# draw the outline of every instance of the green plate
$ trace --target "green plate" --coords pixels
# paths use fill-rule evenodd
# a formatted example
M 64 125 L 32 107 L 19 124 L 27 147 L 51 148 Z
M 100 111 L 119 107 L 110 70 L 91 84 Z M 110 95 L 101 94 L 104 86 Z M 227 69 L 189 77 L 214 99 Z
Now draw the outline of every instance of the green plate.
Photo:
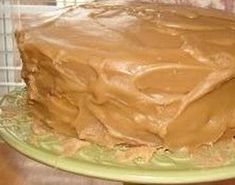
M 165 184 L 190 183 L 214 181 L 227 179 L 235 177 L 235 160 L 226 163 L 220 166 L 207 168 L 196 165 L 186 156 L 178 154 L 172 154 L 168 153 L 162 154 L 155 154 L 151 161 L 147 163 L 141 162 L 141 159 L 129 162 L 119 162 L 115 160 L 114 150 L 120 150 L 118 149 L 109 149 L 94 145 L 90 145 L 80 150 L 70 157 L 60 154 L 60 144 L 56 138 L 54 138 L 52 134 L 46 134 L 38 137 L 37 145 L 28 139 L 32 136 L 31 125 L 31 120 L 25 107 L 25 90 L 19 89 L 12 92 L 1 101 L 0 120 L 0 132 L 1 136 L 7 143 L 20 152 L 35 160 L 60 169 L 78 174 L 106 179 L 113 180 L 135 183 L 158 184 Z M 235 159 L 235 156 L 231 157 Z

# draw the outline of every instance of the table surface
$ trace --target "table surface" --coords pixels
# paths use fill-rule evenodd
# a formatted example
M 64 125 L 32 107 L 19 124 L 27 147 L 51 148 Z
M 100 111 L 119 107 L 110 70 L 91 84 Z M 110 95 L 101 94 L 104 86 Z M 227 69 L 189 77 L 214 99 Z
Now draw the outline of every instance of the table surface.
M 0 139 L 0 185 L 68 185 L 123 185 L 119 182 L 114 182 L 108 181 L 92 178 L 80 176 L 59 170 L 45 165 L 30 159 L 19 153 L 5 143 Z M 202 183 L 196 185 L 235 185 L 235 179 L 221 182 L 211 183 Z

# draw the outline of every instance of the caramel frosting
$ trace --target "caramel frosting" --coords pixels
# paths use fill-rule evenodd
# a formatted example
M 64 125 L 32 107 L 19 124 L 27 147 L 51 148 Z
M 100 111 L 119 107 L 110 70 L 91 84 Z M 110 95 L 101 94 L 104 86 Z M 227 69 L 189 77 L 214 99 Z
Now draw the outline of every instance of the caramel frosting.
M 209 10 L 184 6 L 178 6 L 149 3 L 125 2 L 120 1 L 112 5 L 108 2 L 97 2 L 68 7 L 57 11 L 35 17 L 29 22 L 24 24 L 22 29 L 16 31 L 16 38 L 23 63 L 22 76 L 27 85 L 28 97 L 35 119 L 48 125 L 58 132 L 87 141 L 107 146 L 113 146 L 119 144 L 126 144 L 136 146 L 160 146 L 175 149 L 184 147 L 193 148 L 205 144 L 212 144 L 222 138 L 235 135 L 235 16 L 215 10 Z

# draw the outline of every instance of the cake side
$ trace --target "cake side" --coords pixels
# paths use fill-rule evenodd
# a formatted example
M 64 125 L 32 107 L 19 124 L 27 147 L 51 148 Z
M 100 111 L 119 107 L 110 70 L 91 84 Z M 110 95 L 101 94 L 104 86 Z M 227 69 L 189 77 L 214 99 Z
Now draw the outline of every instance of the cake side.
M 231 15 L 226 15 L 222 12 L 189 7 L 130 2 L 116 5 L 110 5 L 103 3 L 92 3 L 68 8 L 49 19 L 43 17 L 26 28 L 15 32 L 23 64 L 22 76 L 26 83 L 34 117 L 59 132 L 103 145 L 112 146 L 120 144 L 156 146 L 171 148 L 195 147 L 205 144 L 211 144 L 229 134 L 232 139 L 235 127 L 235 17 Z

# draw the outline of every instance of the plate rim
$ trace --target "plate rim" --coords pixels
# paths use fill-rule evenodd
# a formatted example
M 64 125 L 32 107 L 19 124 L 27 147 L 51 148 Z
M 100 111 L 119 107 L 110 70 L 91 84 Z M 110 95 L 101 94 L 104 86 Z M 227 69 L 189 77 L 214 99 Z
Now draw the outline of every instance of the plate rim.
M 235 178 L 235 165 L 231 165 L 214 168 L 203 169 L 181 170 L 154 170 L 140 169 L 132 169 L 124 168 L 116 166 L 108 166 L 100 164 L 97 164 L 82 160 L 63 157 L 52 153 L 48 151 L 44 151 L 39 149 L 28 143 L 17 139 L 17 137 L 14 132 L 9 129 L 5 128 L 0 128 L 0 134 L 4 141 L 19 152 L 34 160 L 52 167 L 76 174 L 109 180 L 126 182 L 133 183 L 143 183 L 152 184 L 156 183 L 167 184 L 194 183 L 198 183 L 216 181 Z

